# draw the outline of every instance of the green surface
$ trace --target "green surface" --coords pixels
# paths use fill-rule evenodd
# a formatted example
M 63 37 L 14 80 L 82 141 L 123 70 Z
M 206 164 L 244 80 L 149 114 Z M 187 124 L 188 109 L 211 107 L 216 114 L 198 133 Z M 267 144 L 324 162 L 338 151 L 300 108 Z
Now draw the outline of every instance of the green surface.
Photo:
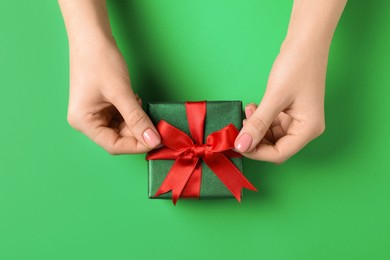
M 236 128 L 241 129 L 242 125 L 242 103 L 239 101 L 207 101 L 206 106 L 206 111 L 203 143 L 205 143 L 210 134 L 220 130 L 229 124 L 233 124 Z M 187 120 L 186 107 L 184 103 L 149 103 L 147 109 L 151 119 L 156 126 L 161 119 L 165 121 L 191 136 Z M 234 198 L 234 196 L 229 190 L 205 163 L 201 159 L 202 169 L 200 196 L 202 199 L 206 198 Z M 166 177 L 175 160 L 148 160 L 148 176 L 149 182 L 148 196 L 152 199 Z M 229 158 L 239 170 L 243 173 L 242 158 Z M 157 197 L 158 198 L 172 198 L 172 192 L 168 192 Z
M 390 122 L 389 118 L 390 76 L 390 2 L 383 0 L 370 1 L 350 0 L 335 36 L 330 55 L 327 80 L 326 111 L 327 131 L 287 163 L 277 166 L 272 164 L 245 160 L 246 176 L 260 191 L 248 192 L 240 205 L 234 200 L 208 201 L 180 201 L 175 208 L 170 201 L 147 199 L 147 164 L 143 155 L 112 157 L 66 123 L 68 87 L 67 39 L 57 2 L 53 0 L 22 1 L 0 1 L 0 147 L 0 260 L 159 259 L 340 259 L 390 259 L 390 159 Z M 147 101 L 226 100 L 259 101 L 263 94 L 269 71 L 286 31 L 292 1 L 247 0 L 243 1 L 175 1 L 171 0 L 125 1 L 110 2 L 110 12 L 116 37 L 129 65 L 134 88 Z

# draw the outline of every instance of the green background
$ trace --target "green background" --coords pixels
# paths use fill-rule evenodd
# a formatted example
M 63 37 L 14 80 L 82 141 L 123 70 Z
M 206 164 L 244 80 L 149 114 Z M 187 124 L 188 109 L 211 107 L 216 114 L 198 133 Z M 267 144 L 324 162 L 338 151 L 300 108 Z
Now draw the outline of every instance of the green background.
M 259 189 L 258 193 L 247 191 L 241 205 L 233 200 L 205 201 L 180 201 L 175 208 L 170 201 L 147 199 L 147 164 L 143 155 L 127 156 L 110 156 L 86 137 L 71 128 L 66 121 L 69 77 L 67 39 L 57 0 L 22 1 L 0 1 L 0 260 L 43 259 L 242 259 L 390 259 L 390 204 L 390 136 L 389 104 L 390 88 L 390 2 L 383 0 L 368 1 L 350 0 L 335 35 L 329 58 L 326 100 L 326 132 L 289 161 L 281 165 L 244 160 L 246 176 Z M 128 63 L 134 89 L 147 101 L 226 100 L 259 101 L 263 95 L 269 71 L 285 34 L 292 4 L 291 0 L 275 1 L 257 0 L 235 1 L 193 1 L 177 0 L 121 1 L 110 1 L 109 7 L 114 33 Z

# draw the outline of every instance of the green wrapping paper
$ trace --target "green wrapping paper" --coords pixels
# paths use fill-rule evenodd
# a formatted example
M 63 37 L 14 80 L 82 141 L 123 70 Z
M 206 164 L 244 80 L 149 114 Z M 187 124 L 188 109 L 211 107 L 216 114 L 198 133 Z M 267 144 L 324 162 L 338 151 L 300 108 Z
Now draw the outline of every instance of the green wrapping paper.
M 204 140 L 211 133 L 221 129 L 229 124 L 233 124 L 237 129 L 241 129 L 242 125 L 242 101 L 211 101 L 206 103 L 207 110 L 206 114 L 204 134 Z M 160 120 L 164 120 L 182 131 L 191 137 L 189 129 L 186 112 L 185 103 L 181 103 L 148 103 L 147 112 L 152 121 L 156 125 Z M 234 198 L 234 196 L 206 164 L 202 160 L 202 175 L 200 193 L 200 199 Z M 148 197 L 155 199 L 154 195 L 163 182 L 169 171 L 172 167 L 174 160 L 148 160 Z M 242 158 L 229 158 L 238 169 L 242 172 Z M 171 191 L 156 197 L 156 199 L 172 199 Z

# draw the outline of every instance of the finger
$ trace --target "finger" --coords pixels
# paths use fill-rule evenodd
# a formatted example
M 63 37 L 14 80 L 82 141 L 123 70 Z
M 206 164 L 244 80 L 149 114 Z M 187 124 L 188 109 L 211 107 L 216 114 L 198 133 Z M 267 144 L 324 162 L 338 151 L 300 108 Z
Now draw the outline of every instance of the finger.
M 92 130 L 86 131 L 86 134 L 96 143 L 102 147 L 108 152 L 113 155 L 122 154 L 130 154 L 143 153 L 147 152 L 151 150 L 150 148 L 143 145 L 136 138 L 131 136 L 127 137 L 121 136 L 116 130 L 104 126 L 100 126 L 96 128 L 89 128 Z
M 279 103 L 278 99 L 272 98 L 265 96 L 260 104 L 250 117 L 246 122 L 235 141 L 235 149 L 241 153 L 245 153 L 254 149 L 258 143 L 262 140 L 274 119 L 283 109 L 283 105 Z
M 286 135 L 286 134 L 281 126 L 282 125 L 273 125 L 275 126 L 271 126 L 270 130 L 272 133 L 272 135 L 275 141 Z
M 273 144 L 274 144 L 276 140 L 273 133 L 270 129 L 268 129 L 262 140 L 266 139 L 268 141 Z
M 256 109 L 257 107 L 257 105 L 253 103 L 248 104 L 245 108 L 245 113 L 246 119 L 249 119 L 252 115 Z
M 286 135 L 287 131 L 289 128 L 290 124 L 292 121 L 293 120 L 291 116 L 283 112 L 281 112 L 275 119 L 272 123 L 270 127 L 271 130 L 274 138 L 275 140 L 276 141 L 281 138 L 281 137 Z
M 247 120 L 248 119 L 249 119 L 257 108 L 257 105 L 253 103 L 249 103 L 245 108 L 245 114 L 247 119 L 244 119 L 243 121 L 243 125 L 245 125 Z M 261 142 L 269 144 L 273 144 L 275 143 L 275 139 L 274 134 L 270 129 L 268 129 L 264 137 L 261 141 Z M 274 122 L 270 125 L 272 126 L 276 121 L 275 119 Z
M 246 153 L 243 155 L 251 159 L 271 162 L 279 164 L 284 162 L 304 147 L 310 140 L 300 136 L 294 135 L 286 135 L 277 141 L 275 145 L 269 144 L 264 144 L 260 143 L 255 149 L 248 153 Z
M 277 119 L 275 123 L 279 124 L 285 132 L 286 132 L 293 119 L 292 116 L 289 115 L 284 112 L 281 112 L 277 117 Z
M 142 108 L 142 99 L 137 95 L 139 94 L 135 94 L 136 99 L 140 107 L 141 106 Z
M 310 130 L 302 130 L 289 133 L 278 140 L 275 145 L 263 144 L 260 143 L 255 149 L 249 152 L 244 154 L 247 157 L 252 159 L 271 162 L 279 164 L 285 161 L 302 149 L 307 143 L 314 139 L 314 136 Z M 309 128 L 301 124 L 302 129 L 309 129 Z M 295 125 L 294 128 L 298 127 L 298 125 Z
M 161 139 L 158 133 L 153 124 L 147 115 L 139 104 L 135 96 L 129 87 L 128 91 L 124 91 L 116 96 L 114 100 L 112 100 L 113 104 L 118 110 L 121 114 L 128 127 L 136 139 L 144 146 L 151 148 L 155 148 L 161 143 Z
M 277 139 L 278 139 L 285 134 L 280 124 L 281 124 L 279 117 L 281 114 L 285 114 L 286 113 L 281 112 L 271 124 L 270 130 L 269 128 L 261 141 L 263 143 L 270 144 L 274 144 Z M 247 119 L 242 120 L 244 127 L 248 119 L 252 116 L 253 112 L 257 109 L 257 105 L 253 103 L 249 103 L 245 108 L 245 114 Z M 288 115 L 285 116 L 289 117 Z
M 260 142 L 260 144 L 264 144 L 273 145 L 275 144 L 265 138 L 263 138 Z
M 260 142 L 266 143 L 269 144 L 274 144 L 276 139 L 275 139 L 274 135 L 270 129 L 268 129 L 264 137 Z M 247 119 L 244 119 L 243 121 L 243 125 L 245 126 Z

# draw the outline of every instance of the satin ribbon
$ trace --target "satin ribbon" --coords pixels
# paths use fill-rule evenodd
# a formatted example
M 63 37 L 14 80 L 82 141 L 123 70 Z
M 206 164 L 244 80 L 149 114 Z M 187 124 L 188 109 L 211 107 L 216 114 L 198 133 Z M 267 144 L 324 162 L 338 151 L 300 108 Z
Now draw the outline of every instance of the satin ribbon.
M 238 201 L 241 201 L 241 192 L 242 188 L 257 191 L 257 190 L 227 157 L 241 157 L 241 154 L 235 152 L 230 149 L 234 148 L 234 142 L 239 132 L 234 125 L 230 124 L 218 131 L 211 133 L 206 139 L 206 143 L 203 145 L 204 131 L 204 126 L 206 114 L 206 101 L 201 102 L 186 102 L 185 105 L 189 128 L 192 139 L 185 133 L 171 125 L 162 119 L 156 127 L 161 136 L 164 147 L 153 151 L 149 152 L 146 158 L 148 160 L 175 160 L 174 164 L 154 196 L 155 197 L 167 192 L 172 191 L 172 198 L 174 205 L 180 197 L 187 197 L 198 198 L 200 195 L 201 177 L 202 173 L 201 158 L 230 191 Z

